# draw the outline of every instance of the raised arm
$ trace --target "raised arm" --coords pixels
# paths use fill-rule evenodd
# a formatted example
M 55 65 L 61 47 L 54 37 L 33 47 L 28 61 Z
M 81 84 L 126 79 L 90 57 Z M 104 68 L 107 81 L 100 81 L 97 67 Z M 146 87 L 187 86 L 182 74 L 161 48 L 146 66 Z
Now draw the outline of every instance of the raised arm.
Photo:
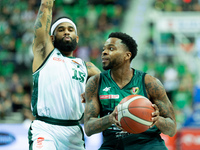
M 44 60 L 47 56 L 53 49 L 54 48 L 52 42 L 49 32 L 51 24 L 52 18 L 52 12 L 53 4 L 54 0 L 41 0 L 41 2 L 40 6 L 36 20 L 34 27 L 34 38 L 32 46 L 34 56 L 33 65 L 33 71 L 34 71 L 42 64 Z
M 100 103 L 98 97 L 98 89 L 99 79 L 100 75 L 99 74 L 94 76 L 90 77 L 86 86 L 85 96 L 86 100 L 86 106 L 84 114 L 84 126 L 85 132 L 88 136 L 92 136 L 90 135 L 101 132 L 111 126 L 112 124 L 117 123 L 118 123 L 116 119 L 115 120 L 116 110 L 115 110 L 109 115 L 99 118 L 98 117 L 100 113 Z
M 156 125 L 160 131 L 164 134 L 171 136 L 171 137 L 175 135 L 176 133 L 176 122 L 175 115 L 172 104 L 171 103 L 169 99 L 163 86 L 159 80 L 149 75 L 146 75 L 145 78 L 145 84 L 149 99 L 153 102 L 151 103 L 157 104 L 154 106 L 156 109 L 156 111 L 154 115 L 153 114 L 154 124 L 152 125 Z
M 88 72 L 88 78 L 94 75 L 101 73 L 101 72 L 94 64 L 90 62 L 86 62 L 86 64 Z

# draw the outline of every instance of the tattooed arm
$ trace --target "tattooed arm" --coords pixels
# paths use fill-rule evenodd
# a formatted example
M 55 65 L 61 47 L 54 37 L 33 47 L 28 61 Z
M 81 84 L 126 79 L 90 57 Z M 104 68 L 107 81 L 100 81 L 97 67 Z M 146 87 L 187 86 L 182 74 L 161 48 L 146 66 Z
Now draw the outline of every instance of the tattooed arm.
M 174 112 L 173 107 L 167 96 L 166 92 L 163 86 L 159 80 L 149 75 L 146 75 L 145 78 L 145 84 L 148 96 L 154 105 L 153 105 L 156 111 L 152 114 L 153 118 L 152 118 L 154 123 L 153 124 L 151 127 L 154 125 L 156 125 L 160 131 L 164 134 L 171 136 L 171 137 L 175 135 L 176 131 L 176 123 L 175 116 Z
M 86 62 L 87 69 L 88 73 L 88 79 L 92 76 L 96 75 L 97 74 L 101 73 L 101 72 L 94 64 L 90 62 Z M 85 92 L 81 94 L 81 97 L 82 101 L 80 102 L 85 103 Z
M 88 72 L 88 78 L 94 75 L 101 73 L 101 72 L 94 64 L 90 62 L 86 62 L 86 64 Z
M 85 134 L 86 132 L 87 136 L 91 136 L 93 134 L 101 132 L 109 127 L 113 124 L 117 124 L 118 126 L 119 122 L 115 119 L 116 111 L 116 109 L 109 115 L 99 118 L 98 117 L 100 113 L 100 103 L 98 97 L 98 87 L 100 74 L 93 76 L 90 78 L 89 79 L 86 86 L 85 96 L 86 100 L 86 106 L 84 114 L 84 124 Z
M 49 34 L 50 27 L 52 19 L 52 13 L 53 1 L 55 0 L 41 0 L 41 2 L 37 17 L 35 22 L 34 29 L 34 38 L 32 46 L 34 56 L 33 65 L 33 72 L 42 64 L 44 60 L 53 49 L 54 48 L 52 42 L 51 38 Z

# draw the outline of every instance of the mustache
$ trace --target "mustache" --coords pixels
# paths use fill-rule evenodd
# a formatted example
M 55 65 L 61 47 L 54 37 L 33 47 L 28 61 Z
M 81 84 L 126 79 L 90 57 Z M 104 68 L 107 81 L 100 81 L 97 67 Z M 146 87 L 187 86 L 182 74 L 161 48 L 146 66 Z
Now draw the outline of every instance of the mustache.
M 64 38 L 70 38 L 72 41 L 72 37 L 68 36 L 65 36 L 61 39 L 64 40 Z

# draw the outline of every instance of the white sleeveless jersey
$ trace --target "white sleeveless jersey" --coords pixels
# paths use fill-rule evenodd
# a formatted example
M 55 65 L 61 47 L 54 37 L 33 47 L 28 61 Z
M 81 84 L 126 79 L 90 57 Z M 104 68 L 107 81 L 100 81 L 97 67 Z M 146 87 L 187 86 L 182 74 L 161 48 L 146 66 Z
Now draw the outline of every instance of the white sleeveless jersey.
M 58 49 L 54 49 L 49 55 L 41 66 L 37 71 L 33 73 L 33 91 L 31 105 L 34 116 L 38 115 L 57 119 L 72 120 L 78 120 L 82 117 L 84 110 L 84 105 L 81 101 L 81 95 L 85 90 L 85 86 L 88 75 L 86 66 L 84 61 L 79 58 L 70 57 L 66 57 L 62 55 Z

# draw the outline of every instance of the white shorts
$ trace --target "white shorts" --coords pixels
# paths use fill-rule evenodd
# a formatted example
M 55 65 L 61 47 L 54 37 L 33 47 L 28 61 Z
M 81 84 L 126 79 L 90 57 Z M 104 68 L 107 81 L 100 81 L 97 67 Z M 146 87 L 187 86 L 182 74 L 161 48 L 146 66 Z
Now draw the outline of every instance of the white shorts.
M 34 120 L 31 124 L 29 131 L 29 149 L 32 150 L 85 150 L 84 136 L 83 131 L 80 125 L 70 126 L 65 126 L 55 125 L 49 124 L 39 120 Z

